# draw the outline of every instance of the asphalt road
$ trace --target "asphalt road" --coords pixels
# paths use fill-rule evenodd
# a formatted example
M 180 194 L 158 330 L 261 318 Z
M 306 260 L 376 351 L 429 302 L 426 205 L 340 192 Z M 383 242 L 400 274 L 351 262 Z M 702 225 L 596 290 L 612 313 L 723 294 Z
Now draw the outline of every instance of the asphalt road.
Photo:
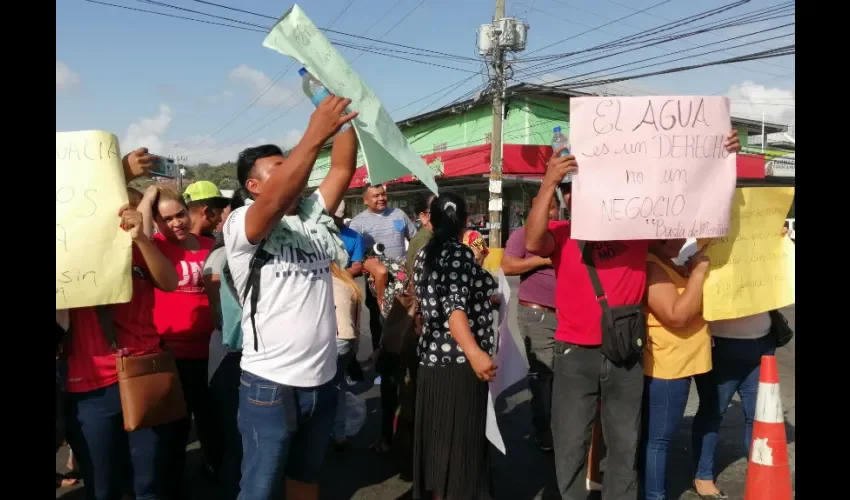
M 409 498 L 410 483 L 399 477 L 396 466 L 391 459 L 374 455 L 367 447 L 379 437 L 379 391 L 370 381 L 354 387 L 353 391 L 366 401 L 368 410 L 367 421 L 360 433 L 352 439 L 352 445 L 344 452 L 329 451 L 321 480 L 323 499 L 332 500 L 356 499 L 361 500 L 387 500 Z M 555 499 L 559 498 L 554 482 L 553 456 L 539 452 L 531 440 L 530 410 L 527 390 L 522 389 L 497 403 L 498 417 L 508 454 L 504 456 L 493 449 L 493 471 L 496 488 L 496 498 L 514 500 Z M 744 428 L 743 413 L 739 411 L 740 402 L 736 396 L 722 426 L 716 459 L 720 472 L 717 484 L 733 499 L 743 499 L 746 474 L 746 460 L 741 444 Z M 668 491 L 670 499 L 699 500 L 690 486 L 694 468 L 690 450 L 690 427 L 699 401 L 693 384 L 685 416 L 674 437 L 668 471 Z M 776 353 L 779 364 L 782 402 L 785 415 L 792 482 L 795 474 L 795 339 Z M 186 480 L 191 486 L 192 500 L 214 499 L 215 486 L 199 472 L 198 442 L 192 442 L 188 448 L 189 457 Z M 56 499 L 78 500 L 83 498 L 82 487 L 56 489 Z M 369 334 L 364 333 L 358 358 L 366 359 L 371 352 Z M 56 472 L 66 472 L 67 449 L 62 449 L 56 459 Z M 516 319 L 516 296 L 514 292 L 510 319 L 513 333 L 517 336 Z M 793 306 L 783 310 L 791 325 L 795 328 L 795 310 Z M 368 313 L 364 309 L 362 332 L 368 331 Z M 513 291 L 517 289 L 518 280 L 510 279 Z

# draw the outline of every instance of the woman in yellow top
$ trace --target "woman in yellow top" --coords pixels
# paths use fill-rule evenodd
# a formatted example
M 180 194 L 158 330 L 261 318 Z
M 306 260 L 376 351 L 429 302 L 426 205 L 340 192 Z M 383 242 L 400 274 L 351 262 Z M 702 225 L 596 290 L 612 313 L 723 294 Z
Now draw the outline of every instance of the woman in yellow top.
M 692 378 L 699 377 L 712 370 L 710 333 L 706 322 L 702 317 L 703 284 L 708 271 L 708 259 L 699 253 L 690 259 L 687 267 L 678 266 L 673 263 L 685 243 L 685 239 L 660 240 L 651 247 L 647 259 L 647 290 L 648 322 L 647 343 L 644 352 L 644 368 L 645 380 L 642 441 L 640 455 L 644 500 L 666 500 L 666 465 L 671 438 L 684 414 Z M 723 495 L 702 498 L 723 499 Z

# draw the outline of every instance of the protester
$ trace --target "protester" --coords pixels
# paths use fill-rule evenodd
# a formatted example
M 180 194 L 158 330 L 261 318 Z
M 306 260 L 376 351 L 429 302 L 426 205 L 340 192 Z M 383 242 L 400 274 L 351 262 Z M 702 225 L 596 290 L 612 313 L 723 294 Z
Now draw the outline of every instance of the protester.
M 226 254 L 223 240 L 214 245 L 204 265 L 204 282 L 213 315 L 213 320 L 218 332 L 218 345 L 214 346 L 211 338 L 210 349 L 210 364 L 217 363 L 209 368 L 209 396 L 217 418 L 217 426 L 222 434 L 222 458 L 218 473 L 218 482 L 221 500 L 235 500 L 239 492 L 239 482 L 241 477 L 242 441 L 237 422 L 241 354 L 241 309 L 228 308 L 228 305 L 239 304 L 239 299 L 233 295 L 228 286 L 221 283 L 226 261 Z M 244 206 L 246 200 L 250 199 L 250 194 L 243 187 L 234 192 L 229 205 L 222 212 L 225 221 L 231 211 Z M 225 324 L 239 330 L 234 333 L 226 328 Z M 227 330 L 227 345 L 224 345 L 224 330 Z M 225 321 L 225 314 L 233 316 Z M 218 350 L 222 354 L 215 354 L 214 349 Z M 223 293 L 231 296 L 222 297 Z
M 338 402 L 332 436 L 337 449 L 343 449 L 347 444 L 347 436 L 345 430 L 346 404 L 346 392 L 344 388 L 343 381 L 345 371 L 357 353 L 360 328 L 360 316 L 362 307 L 363 293 L 359 285 L 350 274 L 331 261 L 330 268 L 333 279 L 333 285 L 334 301 L 337 325 L 336 345 L 337 349 L 337 380 L 340 388 Z
M 277 500 L 284 495 L 284 480 L 286 476 L 285 498 L 310 500 L 319 498 L 318 477 L 330 439 L 338 401 L 338 389 L 334 383 L 337 361 L 335 320 L 330 262 L 346 267 L 348 257 L 330 213 L 335 212 L 356 170 L 357 140 L 353 127 L 337 135 L 340 127 L 357 116 L 356 111 L 341 116 L 352 100 L 329 95 L 315 108 L 301 141 L 285 157 L 279 147 L 268 145 L 249 148 L 240 153 L 237 163 L 238 182 L 255 198 L 253 202 L 232 212 L 223 228 L 228 265 L 239 297 L 247 297 L 243 304 L 243 344 L 238 421 L 244 447 L 240 496 L 253 500 Z M 323 145 L 333 137 L 329 171 L 317 190 L 307 199 L 299 199 Z
M 692 258 L 688 267 L 677 266 L 673 261 L 679 254 L 685 239 L 673 239 L 653 241 L 647 258 L 647 283 L 646 300 L 649 313 L 646 347 L 643 352 L 644 390 L 643 428 L 640 454 L 642 483 L 645 500 L 664 500 L 668 498 L 666 476 L 670 442 L 684 414 L 689 395 L 692 377 L 698 383 L 712 369 L 711 340 L 708 325 L 702 316 L 703 288 L 708 271 L 709 260 L 701 254 Z
M 196 181 L 185 188 L 183 195 L 189 209 L 191 224 L 191 233 L 215 239 L 217 230 L 219 230 L 225 215 L 224 211 L 231 201 L 224 197 L 218 187 L 210 181 Z
M 346 205 L 343 199 L 334 215 L 334 221 L 340 232 L 340 237 L 345 245 L 349 257 L 349 261 L 346 269 L 352 277 L 357 277 L 361 275 L 363 271 L 364 249 L 363 237 L 358 233 L 345 225 L 344 220 L 345 209 Z
M 134 356 L 161 352 L 160 341 L 153 319 L 154 289 L 173 292 L 178 286 L 178 276 L 170 262 L 144 234 L 143 214 L 127 204 L 118 213 L 120 227 L 132 238 L 132 299 L 129 303 L 106 306 L 76 308 L 70 310 L 70 328 L 63 353 L 67 360 L 68 373 L 65 400 L 67 439 L 77 459 L 85 486 L 85 495 L 89 500 L 118 499 L 130 490 L 138 500 L 162 498 L 166 496 L 166 477 L 167 457 L 174 424 L 169 424 L 127 432 L 124 425 L 115 355 L 101 326 L 101 319 L 111 322 L 117 344 L 125 355 Z M 125 170 L 130 176 L 143 172 L 151 160 L 144 149 L 133 152 L 124 159 Z
M 363 237 L 365 250 L 375 252 L 375 247 L 378 243 L 383 246 L 383 255 L 389 259 L 399 259 L 405 257 L 405 243 L 416 234 L 416 229 L 404 211 L 387 206 L 387 197 L 386 188 L 380 184 L 367 184 L 363 196 L 363 201 L 368 208 L 352 219 L 348 226 Z M 366 306 L 369 311 L 371 339 L 373 350 L 378 350 L 382 332 L 381 311 L 374 291 L 368 291 L 366 297 Z
M 431 204 L 432 239 L 417 255 L 414 266 L 414 283 L 423 318 L 423 330 L 419 345 L 420 365 L 418 372 L 414 443 L 413 496 L 418 499 L 428 495 L 441 499 L 483 499 L 491 497 L 487 440 L 485 436 L 488 389 L 487 382 L 495 376 L 496 368 L 492 360 L 494 338 L 491 297 L 496 291 L 494 280 L 476 261 L 472 251 L 460 242 L 468 222 L 464 199 L 450 192 L 436 198 Z
M 410 278 L 405 267 L 405 257 L 391 258 L 382 253 L 367 249 L 364 267 L 367 272 L 367 306 L 369 294 L 377 299 L 379 317 L 383 328 L 383 320 L 387 318 L 397 296 L 404 293 L 408 288 Z M 398 396 L 403 377 L 401 357 L 396 353 L 386 352 L 379 347 L 373 354 L 375 369 L 379 376 L 375 383 L 380 384 L 381 398 L 381 439 L 370 446 L 370 450 L 379 454 L 389 453 L 393 445 L 394 424 L 398 408 Z
M 420 195 L 414 202 L 414 210 L 420 224 L 420 227 L 409 243 L 406 255 L 406 268 L 408 275 L 413 275 L 413 264 L 418 253 L 431 239 L 433 229 L 430 220 L 430 205 L 435 197 L 432 193 L 424 196 Z
M 501 263 L 501 268 L 506 276 L 520 276 L 517 319 L 525 342 L 526 352 L 529 363 L 529 386 L 531 394 L 532 423 L 535 431 L 534 441 L 542 451 L 552 451 L 553 447 L 551 429 L 551 410 L 554 348 L 557 323 L 555 308 L 555 292 L 556 280 L 551 258 L 541 257 L 525 251 L 525 229 L 521 227 L 512 232 L 508 239 Z M 550 221 L 558 220 L 559 212 L 557 201 L 553 198 L 550 202 L 548 216 Z
M 158 232 L 152 239 L 155 245 L 169 260 L 179 276 L 178 288 L 173 292 L 157 291 L 154 312 L 154 321 L 158 332 L 174 356 L 188 412 L 185 418 L 179 423 L 169 465 L 171 495 L 177 499 L 183 496 L 183 477 L 187 444 L 194 419 L 205 462 L 203 467 L 214 474 L 221 462 L 221 435 L 215 424 L 216 420 L 209 400 L 208 385 L 208 369 L 209 343 L 214 327 L 209 301 L 204 286 L 202 269 L 215 240 L 191 233 L 192 223 L 188 206 L 181 195 L 168 186 L 153 187 L 147 191 L 139 209 L 153 213 Z
M 608 452 L 604 488 L 607 497 L 621 499 L 636 498 L 638 493 L 637 466 L 636 460 L 640 429 L 643 386 L 643 374 L 639 354 L 635 353 L 624 362 L 613 363 L 601 353 L 602 336 L 601 319 L 602 311 L 578 242 L 570 238 L 570 221 L 550 222 L 548 211 L 556 190 L 566 175 L 578 171 L 574 155 L 560 156 L 565 147 L 553 152 L 525 228 L 526 250 L 542 257 L 551 257 L 556 275 L 556 300 L 557 320 L 552 407 L 552 423 L 557 481 L 560 494 L 566 499 L 583 498 L 587 495 L 584 482 L 592 424 L 596 411 L 597 401 L 601 398 L 601 419 Z M 610 241 L 606 242 L 587 242 L 591 263 L 597 271 L 609 307 L 636 305 L 643 303 L 646 282 L 646 261 L 649 245 L 648 241 Z M 726 140 L 726 150 L 733 153 L 741 149 L 736 130 L 732 130 Z
M 749 459 L 759 384 L 761 356 L 774 355 L 776 350 L 776 338 L 770 334 L 771 318 L 768 312 L 738 318 L 709 322 L 712 338 L 712 371 L 695 381 L 699 397 L 699 406 L 693 421 L 691 434 L 694 460 L 697 465 L 694 483 L 695 491 L 703 498 L 711 500 L 723 500 L 726 495 L 715 485 L 715 455 L 719 437 L 720 426 L 734 395 L 738 394 L 744 416 L 743 449 L 745 455 Z M 692 240 L 681 250 L 680 259 L 689 258 L 697 251 L 697 242 Z M 787 235 L 787 229 L 783 228 L 782 235 Z

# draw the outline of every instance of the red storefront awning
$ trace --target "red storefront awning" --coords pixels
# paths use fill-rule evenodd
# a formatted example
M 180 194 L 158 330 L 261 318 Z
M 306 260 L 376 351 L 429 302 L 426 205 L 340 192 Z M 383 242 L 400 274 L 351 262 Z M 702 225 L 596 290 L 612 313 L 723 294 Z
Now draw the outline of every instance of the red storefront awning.
M 426 163 L 434 169 L 436 178 L 450 178 L 473 175 L 485 175 L 489 173 L 490 161 L 490 144 L 486 144 L 465 148 L 435 153 L 423 156 Z M 503 174 L 512 175 L 544 175 L 547 162 L 552 153 L 551 146 L 506 144 L 503 148 Z M 764 178 L 764 155 L 737 154 L 737 178 L 759 179 Z M 367 172 L 365 166 L 361 166 L 357 170 L 350 184 L 349 188 L 363 188 L 367 181 Z M 415 179 L 411 174 L 388 182 L 387 184 L 410 182 Z

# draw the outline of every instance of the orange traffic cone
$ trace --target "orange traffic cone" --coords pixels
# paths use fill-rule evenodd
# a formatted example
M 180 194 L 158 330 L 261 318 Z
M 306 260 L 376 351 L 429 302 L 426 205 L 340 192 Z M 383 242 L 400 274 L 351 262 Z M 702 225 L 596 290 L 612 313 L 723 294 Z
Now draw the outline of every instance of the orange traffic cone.
M 786 440 L 786 434 L 781 399 L 777 364 L 775 356 L 763 356 L 761 360 L 759 386 L 754 420 L 753 435 L 747 473 L 745 500 L 792 500 L 792 490 Z

